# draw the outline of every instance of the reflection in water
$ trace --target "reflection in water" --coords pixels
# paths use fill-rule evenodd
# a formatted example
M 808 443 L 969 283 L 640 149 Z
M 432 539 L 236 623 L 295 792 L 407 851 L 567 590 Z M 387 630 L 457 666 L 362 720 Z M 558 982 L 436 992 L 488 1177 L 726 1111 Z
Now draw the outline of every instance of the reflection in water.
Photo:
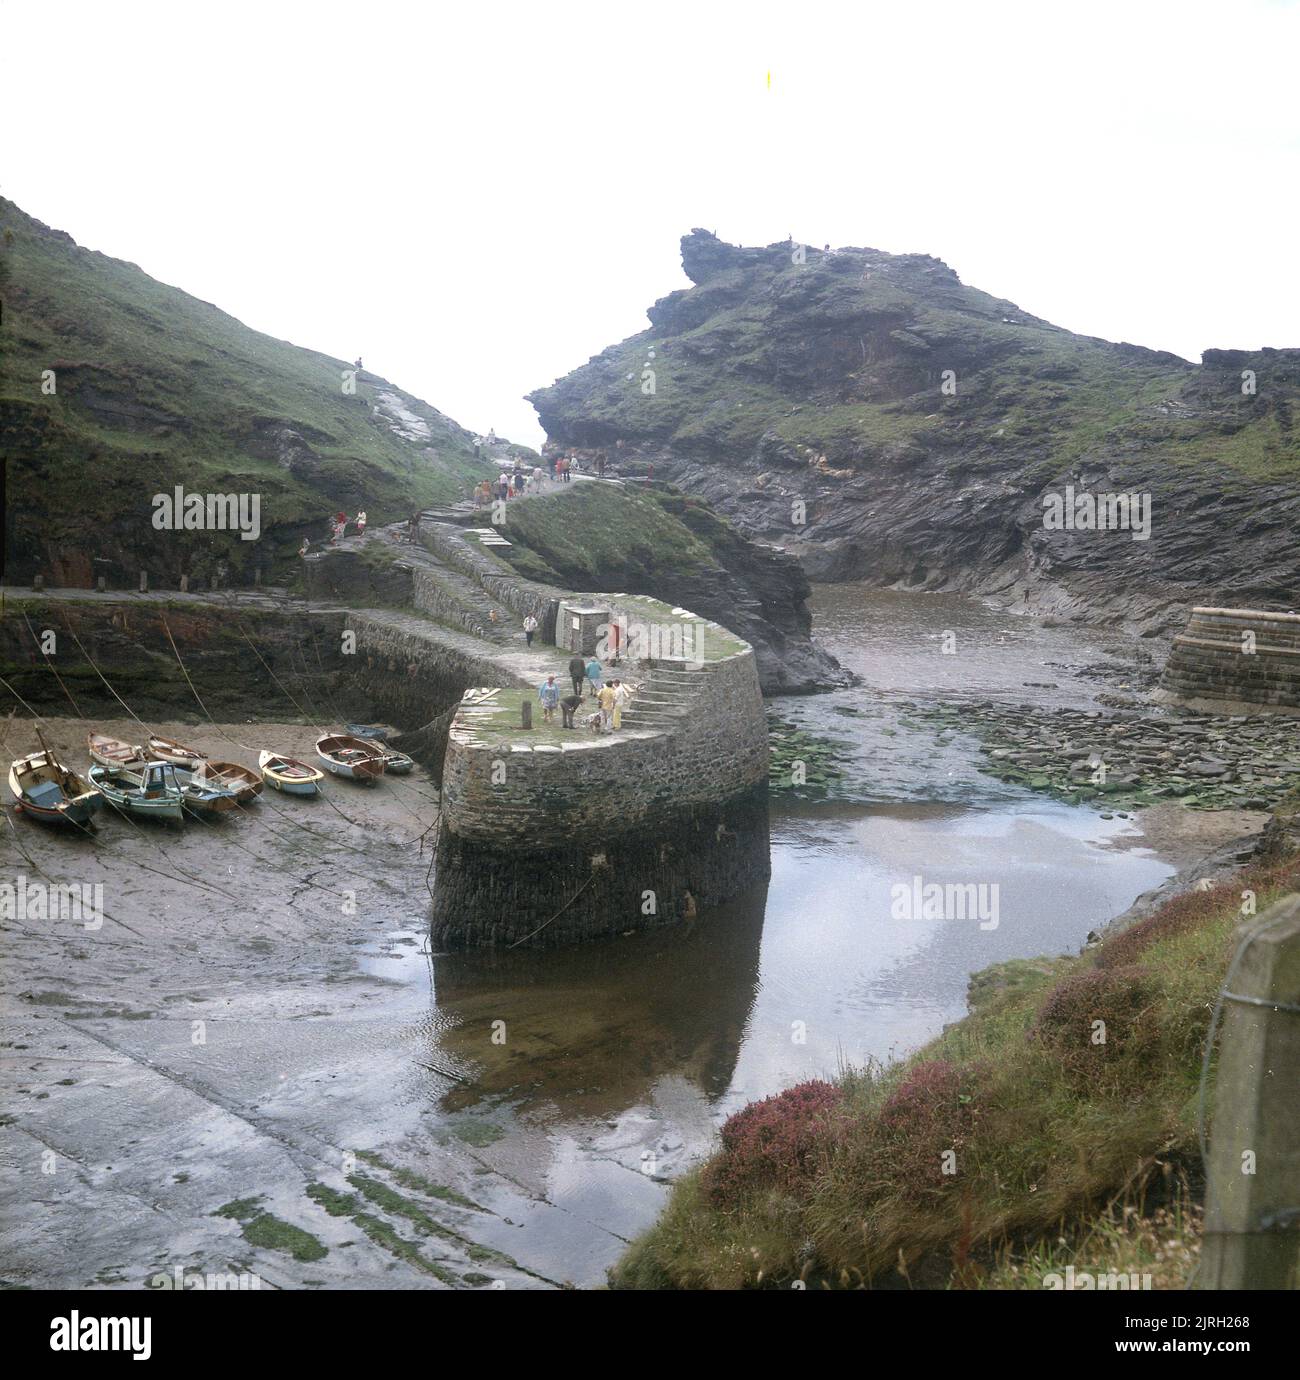
M 667 1075 L 681 1076 L 712 1101 L 724 1094 L 730 1084 L 759 979 L 760 944 L 768 893 L 765 882 L 744 896 L 684 924 L 603 943 L 550 952 L 476 952 L 438 955 L 434 960 L 435 999 L 440 1015 L 439 1051 L 459 1069 L 473 1069 L 473 1084 L 448 1093 L 443 1105 L 458 1110 L 495 1095 L 510 1094 L 522 1110 L 544 1106 L 565 1117 L 609 1119 L 648 1097 L 651 1088 Z

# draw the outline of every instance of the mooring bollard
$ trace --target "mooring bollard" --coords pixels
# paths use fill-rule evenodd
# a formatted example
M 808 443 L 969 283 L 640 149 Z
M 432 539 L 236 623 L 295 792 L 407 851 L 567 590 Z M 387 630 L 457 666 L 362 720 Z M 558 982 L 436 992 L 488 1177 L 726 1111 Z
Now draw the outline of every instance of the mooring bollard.
M 1263 912 L 1247 936 L 1223 994 L 1223 1026 L 1207 1172 L 1207 1200 L 1202 1257 L 1196 1284 L 1203 1289 L 1295 1289 L 1300 1282 L 1300 1102 L 1296 1087 L 1300 1056 L 1300 896 L 1289 896 Z
M 521 727 L 526 730 L 531 730 L 533 726 L 532 721 L 532 704 L 530 700 L 526 699 L 521 702 Z
M 148 591 L 148 576 L 146 571 L 141 571 L 139 578 L 139 593 L 145 593 Z

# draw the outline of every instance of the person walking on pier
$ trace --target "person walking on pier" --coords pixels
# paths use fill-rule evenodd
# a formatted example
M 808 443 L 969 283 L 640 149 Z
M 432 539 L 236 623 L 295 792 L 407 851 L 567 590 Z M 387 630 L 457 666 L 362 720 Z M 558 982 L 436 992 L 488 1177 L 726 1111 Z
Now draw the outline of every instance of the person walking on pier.
M 583 682 L 586 672 L 586 667 L 581 655 L 575 653 L 568 663 L 568 671 L 573 684 L 573 693 L 581 697 Z
M 568 729 L 575 729 L 574 715 L 582 702 L 581 696 L 577 694 L 562 697 L 560 703 L 562 714 L 562 727 Z
M 523 621 L 523 629 L 525 634 L 527 647 L 531 647 L 534 635 L 538 628 L 538 621 L 531 613 L 526 615 Z
M 627 685 L 619 679 L 612 681 L 614 693 L 613 710 L 613 727 L 616 731 L 621 728 L 622 713 L 631 698 L 631 692 Z
M 553 673 L 539 688 L 539 697 L 543 712 L 543 721 L 547 723 L 553 722 L 553 717 L 555 709 L 560 700 L 560 688 Z
M 599 699 L 602 686 L 603 671 L 600 663 L 593 654 L 585 667 L 585 676 L 590 685 L 593 698 Z

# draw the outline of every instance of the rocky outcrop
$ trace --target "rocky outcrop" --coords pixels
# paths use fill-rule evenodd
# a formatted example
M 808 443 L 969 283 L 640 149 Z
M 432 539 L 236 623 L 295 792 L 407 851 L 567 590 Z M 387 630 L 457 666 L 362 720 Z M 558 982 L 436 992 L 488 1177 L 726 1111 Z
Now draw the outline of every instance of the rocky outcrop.
M 1300 448 L 1292 422 L 1300 397 L 1300 350 L 1207 351 L 1199 367 L 1169 354 L 1072 334 L 962 283 L 935 258 L 850 248 L 828 253 L 790 244 L 737 249 L 698 229 L 683 239 L 683 265 L 695 286 L 669 295 L 649 309 L 652 328 L 613 347 L 531 398 L 553 443 L 608 458 L 620 474 L 648 472 L 704 497 L 748 535 L 775 543 L 800 559 L 811 578 L 993 594 L 1012 606 L 1074 618 L 1106 618 L 1145 632 L 1176 632 L 1192 603 L 1286 608 L 1300 589 Z M 1100 499 L 1104 525 L 1085 520 Z

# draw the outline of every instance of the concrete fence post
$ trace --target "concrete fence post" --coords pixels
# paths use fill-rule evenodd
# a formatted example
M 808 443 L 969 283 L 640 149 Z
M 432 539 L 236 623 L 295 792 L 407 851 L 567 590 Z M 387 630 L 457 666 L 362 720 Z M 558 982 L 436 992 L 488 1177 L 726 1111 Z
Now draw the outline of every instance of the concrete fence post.
M 97 585 L 98 592 L 105 592 L 106 588 L 106 577 L 102 574 L 98 576 Z
M 188 592 L 189 578 L 187 574 L 181 574 L 179 578 L 179 588 L 182 593 Z
M 1204 1289 L 1294 1289 L 1300 1286 L 1300 895 L 1289 896 L 1268 909 L 1254 923 L 1223 998 L 1223 1023 L 1208 1163 L 1207 1204 L 1202 1258 L 1197 1283 Z
M 139 593 L 145 593 L 148 591 L 148 577 L 147 572 L 141 570 L 139 578 Z

